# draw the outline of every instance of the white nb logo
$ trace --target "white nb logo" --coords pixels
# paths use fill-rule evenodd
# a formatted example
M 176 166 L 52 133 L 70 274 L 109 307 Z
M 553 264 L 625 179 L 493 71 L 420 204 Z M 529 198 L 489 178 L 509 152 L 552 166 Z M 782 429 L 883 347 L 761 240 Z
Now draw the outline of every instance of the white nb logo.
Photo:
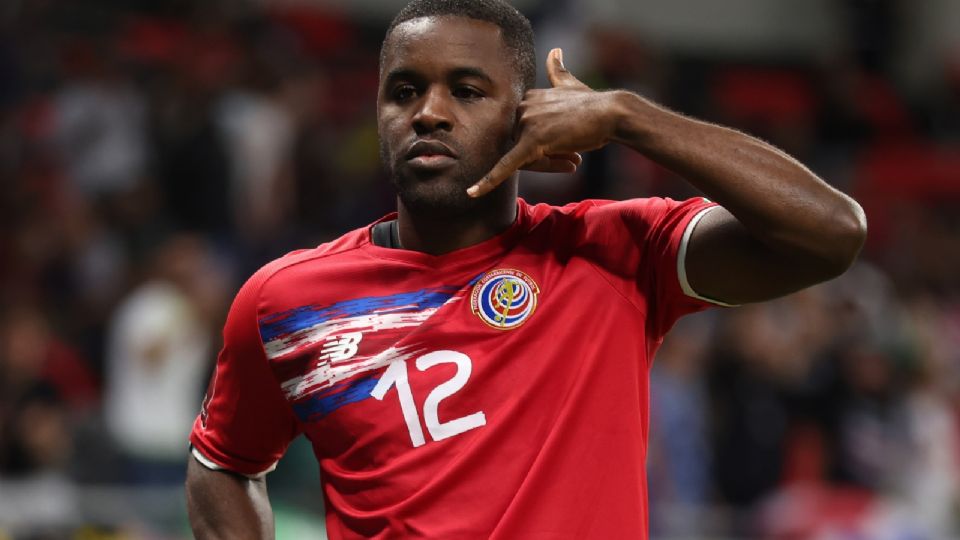
M 324 361 L 336 362 L 346 360 L 357 354 L 358 350 L 358 346 L 363 336 L 361 332 L 353 332 L 327 338 L 320 352 L 319 360 Z

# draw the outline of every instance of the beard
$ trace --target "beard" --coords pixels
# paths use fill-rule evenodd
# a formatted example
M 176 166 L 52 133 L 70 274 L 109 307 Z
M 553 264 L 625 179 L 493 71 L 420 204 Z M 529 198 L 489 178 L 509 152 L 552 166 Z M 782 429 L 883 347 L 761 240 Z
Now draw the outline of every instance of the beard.
M 426 217 L 446 219 L 475 214 L 493 203 L 492 193 L 484 197 L 474 198 L 467 195 L 466 190 L 488 173 L 499 160 L 513 146 L 513 141 L 508 139 L 497 141 L 486 139 L 480 146 L 490 149 L 485 151 L 464 152 L 462 148 L 444 139 L 438 139 L 456 152 L 459 158 L 453 167 L 438 171 L 414 170 L 408 166 L 402 150 L 388 148 L 382 137 L 380 143 L 380 157 L 400 200 L 406 209 L 415 214 Z

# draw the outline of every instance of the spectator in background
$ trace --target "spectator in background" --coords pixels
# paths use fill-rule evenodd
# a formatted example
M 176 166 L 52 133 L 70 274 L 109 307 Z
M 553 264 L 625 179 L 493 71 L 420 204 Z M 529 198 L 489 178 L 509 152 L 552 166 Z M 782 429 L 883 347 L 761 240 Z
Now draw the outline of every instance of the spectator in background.
M 293 209 L 293 149 L 296 126 L 294 119 L 282 99 L 282 89 L 279 78 L 267 64 L 265 59 L 253 58 L 246 65 L 246 84 L 227 93 L 219 103 L 218 120 L 226 150 L 231 175 L 230 198 L 235 228 L 242 244 L 256 254 L 289 233 L 287 217 Z
M 907 458 L 894 470 L 900 474 L 896 481 L 897 491 L 903 493 L 907 512 L 932 533 L 940 537 L 950 537 L 952 521 L 957 514 L 957 505 L 960 500 L 960 423 L 957 416 L 955 399 L 960 372 L 960 321 L 956 310 L 947 309 L 942 301 L 932 296 L 924 295 L 912 298 L 905 308 L 906 330 L 913 338 L 913 364 L 903 405 L 907 434 Z
M 788 418 L 774 371 L 777 362 L 783 360 L 778 353 L 783 347 L 783 338 L 766 305 L 750 305 L 728 313 L 721 324 L 716 352 L 710 360 L 711 422 L 714 427 L 715 479 L 722 501 L 742 509 L 748 509 L 774 488 L 779 480 Z
M 651 372 L 651 411 L 650 448 L 648 456 L 651 514 L 654 518 L 651 528 L 655 531 L 659 529 L 674 534 L 696 536 L 705 534 L 701 512 L 709 499 L 711 490 L 712 460 L 710 445 L 708 396 L 704 378 L 702 359 L 711 345 L 713 313 L 706 313 L 683 319 L 674 327 L 657 354 L 657 359 Z
M 216 18 L 217 23 L 189 29 L 156 21 L 150 31 L 130 32 L 131 40 L 139 39 L 146 42 L 135 46 L 148 51 L 154 50 L 149 37 L 171 45 L 162 62 L 158 62 L 156 73 L 157 79 L 151 101 L 155 149 L 155 170 L 158 186 L 164 200 L 166 214 L 177 227 L 203 234 L 221 241 L 229 238 L 233 223 L 229 201 L 230 170 L 224 136 L 218 124 L 218 103 L 232 80 L 240 55 L 237 44 L 231 35 L 222 28 L 223 22 Z
M 69 413 L 74 416 L 73 420 L 91 412 L 98 399 L 96 384 L 83 359 L 70 347 L 59 340 L 51 330 L 46 319 L 35 306 L 27 304 L 10 308 L 0 319 L 0 474 L 16 476 L 27 476 L 53 469 L 58 470 L 64 466 L 69 455 Z
M 120 450 L 129 459 L 127 480 L 140 483 L 175 482 L 181 480 L 183 443 L 199 405 L 213 347 L 212 336 L 216 315 L 223 310 L 225 275 L 216 266 L 205 243 L 196 237 L 183 235 L 171 237 L 153 253 L 153 275 L 121 301 L 110 324 L 108 343 L 105 413 L 107 425 Z
M 24 302 L 7 308 L 0 318 L 0 476 L 4 489 L 0 490 L 0 523 L 14 531 L 21 529 L 37 532 L 36 523 L 52 529 L 76 520 L 77 504 L 68 475 L 68 467 L 73 451 L 73 426 L 93 412 L 98 396 L 94 380 L 81 357 L 54 334 L 46 318 L 33 303 Z
M 92 42 L 78 41 L 65 52 L 67 69 L 72 75 L 54 100 L 55 136 L 60 148 L 67 174 L 74 188 L 89 197 L 109 197 L 133 191 L 143 180 L 148 156 L 146 134 L 146 105 L 139 91 L 122 76 L 105 45 L 99 47 Z

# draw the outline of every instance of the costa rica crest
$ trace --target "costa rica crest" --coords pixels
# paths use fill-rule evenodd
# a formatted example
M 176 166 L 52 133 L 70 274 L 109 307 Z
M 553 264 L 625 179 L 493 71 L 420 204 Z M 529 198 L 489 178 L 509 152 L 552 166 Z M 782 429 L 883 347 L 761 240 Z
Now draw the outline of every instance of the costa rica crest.
M 519 270 L 509 269 L 494 269 L 481 276 L 474 286 L 471 295 L 471 309 L 484 323 L 496 329 L 507 330 L 513 329 L 524 323 L 536 310 L 539 287 L 532 278 Z

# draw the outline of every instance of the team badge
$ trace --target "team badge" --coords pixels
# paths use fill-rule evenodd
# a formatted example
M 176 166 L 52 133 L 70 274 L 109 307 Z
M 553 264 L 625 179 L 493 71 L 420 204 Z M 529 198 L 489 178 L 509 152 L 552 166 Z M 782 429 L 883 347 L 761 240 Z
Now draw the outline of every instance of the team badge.
M 486 273 L 474 285 L 471 296 L 471 309 L 481 320 L 491 327 L 504 330 L 516 328 L 525 322 L 535 311 L 539 289 L 535 281 L 521 271 L 510 269 L 497 269 Z

